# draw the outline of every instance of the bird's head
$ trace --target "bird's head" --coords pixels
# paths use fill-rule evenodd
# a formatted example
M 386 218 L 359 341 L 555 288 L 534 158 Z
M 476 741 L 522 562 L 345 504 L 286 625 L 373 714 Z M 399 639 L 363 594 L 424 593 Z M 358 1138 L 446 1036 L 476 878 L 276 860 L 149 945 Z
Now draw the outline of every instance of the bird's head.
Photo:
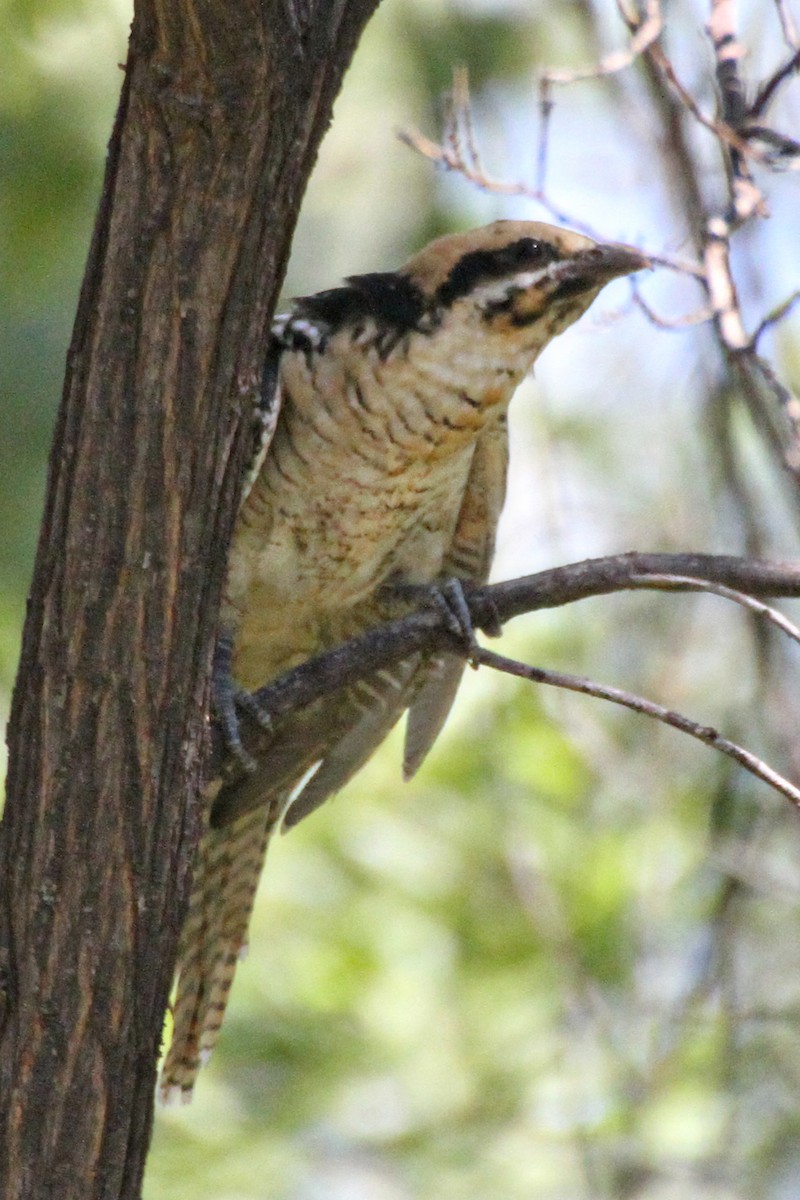
M 547 342 L 583 314 L 608 281 L 651 265 L 637 249 L 623 245 L 598 243 L 583 235 L 538 222 L 500 220 L 478 229 L 435 239 L 397 271 L 350 276 L 341 287 L 298 299 L 290 313 L 277 319 L 274 330 L 283 345 L 308 353 L 324 350 L 333 335 L 351 336 L 360 345 L 374 344 L 386 355 L 409 334 L 457 333 L 479 341 L 498 338 L 528 365 Z
M 446 236 L 433 241 L 403 267 L 401 272 L 423 296 L 430 312 L 448 313 L 502 335 L 528 329 L 542 345 L 582 315 L 608 281 L 650 266 L 643 253 L 627 245 L 598 243 L 581 234 L 539 222 L 501 220 L 470 232 Z

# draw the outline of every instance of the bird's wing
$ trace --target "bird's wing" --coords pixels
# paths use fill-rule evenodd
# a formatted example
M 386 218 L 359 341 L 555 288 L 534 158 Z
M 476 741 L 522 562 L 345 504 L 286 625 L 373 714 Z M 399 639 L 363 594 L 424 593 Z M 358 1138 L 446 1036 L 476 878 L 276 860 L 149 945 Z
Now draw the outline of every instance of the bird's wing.
M 483 431 L 477 440 L 470 471 L 451 546 L 443 564 L 442 576 L 483 583 L 487 579 L 494 551 L 496 530 L 505 495 L 508 458 L 507 418 L 503 416 Z M 453 655 L 443 654 L 427 660 L 417 673 L 415 682 L 417 690 L 409 709 L 406 727 L 403 769 L 404 778 L 409 779 L 416 772 L 442 729 L 456 694 L 464 669 L 464 659 Z
M 272 811 L 284 814 L 284 826 L 288 828 L 296 824 L 344 786 L 366 762 L 404 713 L 416 690 L 415 678 L 420 666 L 420 655 L 415 655 L 389 669 L 384 669 L 331 697 L 327 697 L 285 722 L 254 772 L 223 788 L 216 800 L 212 813 L 212 823 L 221 828 L 257 806 L 268 805 Z
M 365 764 L 403 714 L 413 693 L 420 659 L 418 654 L 388 670 L 383 670 L 357 686 L 361 694 L 361 714 L 342 735 L 330 743 L 317 769 L 293 800 L 285 816 L 285 827 L 292 827 L 341 789 Z

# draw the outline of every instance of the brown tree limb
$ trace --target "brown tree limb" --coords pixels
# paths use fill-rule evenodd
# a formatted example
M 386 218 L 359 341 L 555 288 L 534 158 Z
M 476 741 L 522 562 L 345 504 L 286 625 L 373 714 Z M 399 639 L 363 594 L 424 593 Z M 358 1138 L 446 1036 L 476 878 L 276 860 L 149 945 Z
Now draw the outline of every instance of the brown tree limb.
M 698 554 L 645 554 L 636 552 L 564 565 L 511 581 L 464 590 L 474 628 L 494 633 L 501 624 L 517 616 L 615 592 L 648 589 L 677 591 L 710 590 L 751 608 L 788 632 L 781 624 L 781 616 L 751 597 L 800 597 L 800 563 L 781 564 L 733 557 Z M 342 690 L 414 654 L 448 651 L 469 658 L 471 648 L 455 634 L 441 606 L 432 604 L 401 618 L 384 624 L 302 664 L 254 693 L 260 707 L 272 715 L 272 728 L 268 732 L 247 720 L 243 722 L 243 739 L 248 752 L 258 761 L 273 752 L 268 767 L 273 774 L 280 769 L 284 742 L 291 748 L 292 738 L 301 737 L 305 722 L 315 723 L 320 698 Z M 242 774 L 238 765 L 227 761 L 218 730 L 211 769 L 225 774 L 225 788 L 215 803 L 213 821 L 222 825 L 248 811 L 260 799 L 259 777 Z M 344 696 L 338 719 L 347 724 L 347 702 Z M 482 651 L 478 662 L 487 661 Z
M 111 141 L 103 192 L 70 348 L 9 731 L 9 777 L 0 851 L 0 1180 L 7 1200 L 133 1200 L 139 1193 L 152 1119 L 156 1061 L 200 815 L 195 796 L 206 751 L 207 678 L 223 575 L 266 340 L 301 198 L 344 71 L 376 0 L 247 0 L 237 5 L 141 0 L 136 9 L 119 110 Z
M 538 610 L 564 606 L 576 601 L 627 590 L 664 589 L 664 576 L 673 577 L 669 590 L 692 591 L 708 581 L 754 596 L 800 597 L 800 563 L 781 564 L 734 557 L 688 553 L 668 554 L 631 552 L 557 567 L 517 579 L 464 591 L 475 629 L 493 630 L 497 624 Z M 467 654 L 439 606 L 432 605 L 403 618 L 389 622 L 295 668 L 254 694 L 262 706 L 275 718 L 289 714 L 323 695 L 343 688 L 415 652 L 448 650 Z

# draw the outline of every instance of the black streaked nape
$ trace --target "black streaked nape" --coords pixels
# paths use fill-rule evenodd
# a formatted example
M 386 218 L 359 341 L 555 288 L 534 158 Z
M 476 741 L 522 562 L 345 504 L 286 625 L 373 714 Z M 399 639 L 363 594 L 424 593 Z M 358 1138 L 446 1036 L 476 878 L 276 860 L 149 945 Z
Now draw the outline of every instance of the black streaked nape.
M 415 330 L 426 311 L 427 303 L 422 291 L 406 276 L 395 272 L 365 274 L 349 277 L 344 286 L 297 299 L 294 311 L 296 315 L 318 325 L 326 326 L 329 334 L 346 326 L 350 326 L 371 317 L 379 326 L 388 327 L 400 334 Z
M 556 246 L 548 242 L 532 238 L 523 238 L 494 250 L 479 249 L 465 254 L 454 266 L 445 282 L 439 287 L 436 298 L 441 305 L 449 305 L 459 298 L 467 295 L 477 286 L 528 268 L 542 267 L 559 259 L 560 255 Z

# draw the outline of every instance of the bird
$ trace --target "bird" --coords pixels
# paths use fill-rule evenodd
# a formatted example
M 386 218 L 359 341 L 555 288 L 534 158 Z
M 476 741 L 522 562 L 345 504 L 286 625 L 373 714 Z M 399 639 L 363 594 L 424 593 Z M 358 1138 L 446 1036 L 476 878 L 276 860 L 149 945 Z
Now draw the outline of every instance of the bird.
M 536 221 L 499 220 L 480 228 L 436 238 L 398 270 L 350 276 L 341 286 L 299 299 L 274 322 L 265 355 L 264 382 L 253 416 L 253 452 L 232 539 L 212 681 L 213 704 L 230 752 L 245 764 L 246 805 L 222 780 L 209 790 L 208 817 L 199 848 L 179 951 L 171 1044 L 162 1069 L 161 1096 L 167 1102 L 190 1099 L 198 1072 L 216 1043 L 238 960 L 246 950 L 249 919 L 269 840 L 277 828 L 294 824 L 343 787 L 364 764 L 401 716 L 407 712 L 403 774 L 412 777 L 441 730 L 459 684 L 465 661 L 454 654 L 418 655 L 315 704 L 253 764 L 242 747 L 238 724 L 241 709 L 252 708 L 250 693 L 294 667 L 399 613 L 404 588 L 443 589 L 448 582 L 485 583 L 506 488 L 509 401 L 543 349 L 586 311 L 607 282 L 650 266 L 646 256 L 631 246 L 597 241 L 580 233 Z

